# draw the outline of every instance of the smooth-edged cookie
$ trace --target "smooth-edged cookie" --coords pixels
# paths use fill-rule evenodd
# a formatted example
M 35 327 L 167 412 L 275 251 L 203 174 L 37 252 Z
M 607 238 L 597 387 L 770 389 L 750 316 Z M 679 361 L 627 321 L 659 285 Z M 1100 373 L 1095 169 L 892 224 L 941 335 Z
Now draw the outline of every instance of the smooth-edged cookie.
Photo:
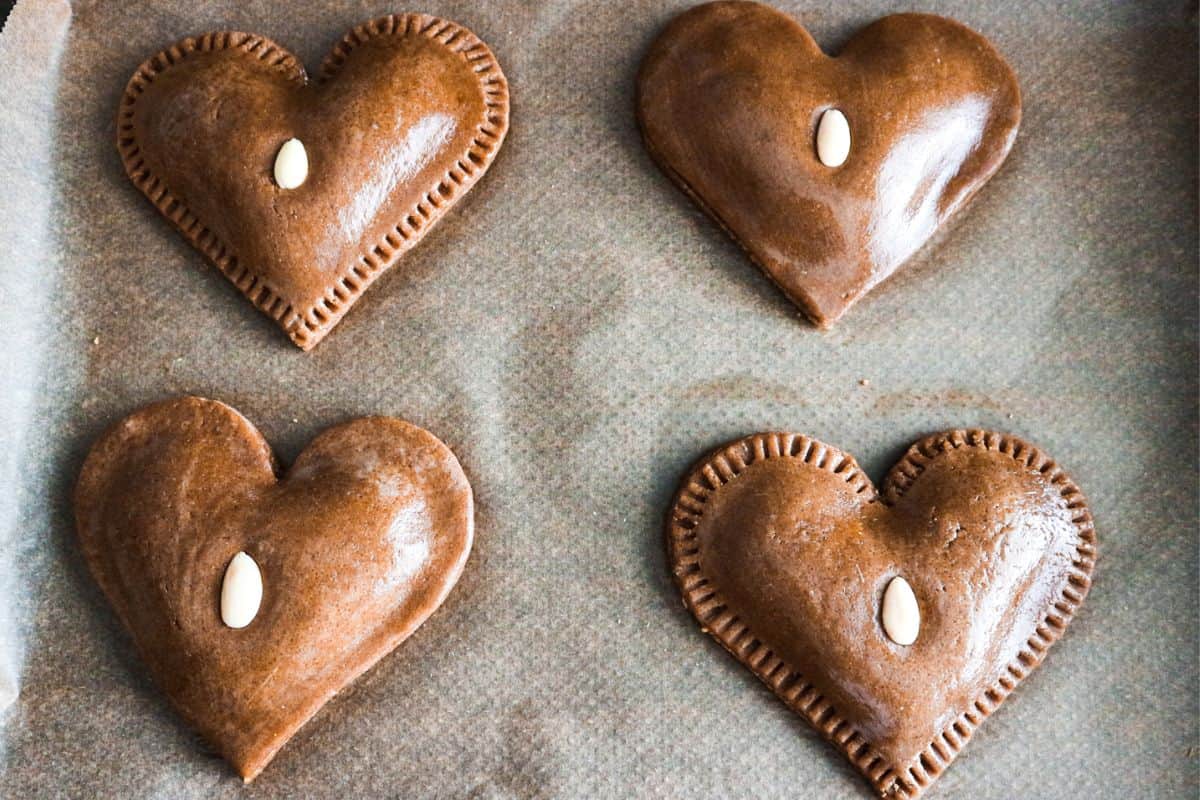
M 688 10 L 671 21 L 651 45 L 637 77 L 637 115 L 646 146 L 661 168 L 728 232 L 801 311 L 819 327 L 832 326 L 850 306 L 909 258 L 995 174 L 1011 148 L 1021 118 L 1021 99 L 1014 72 L 985 38 L 953 20 L 926 14 L 900 14 L 882 18 L 857 33 L 835 58 L 826 55 L 802 26 L 785 14 L 755 2 L 713 2 Z
M 181 715 L 250 782 L 285 743 L 330 698 L 412 634 L 439 607 L 460 576 L 473 541 L 473 491 L 453 453 L 433 435 L 397 418 L 363 417 L 328 429 L 312 441 L 288 470 L 282 472 L 263 436 L 236 410 L 213 400 L 185 397 L 149 406 L 125 418 L 99 438 L 86 458 L 75 491 L 74 505 L 79 543 L 90 570 L 130 634 L 152 677 Z
M 117 144 L 128 177 L 199 251 L 302 349 L 311 349 L 332 329 L 367 287 L 421 239 L 488 169 L 505 138 L 509 117 L 507 83 L 495 56 L 475 34 L 452 22 L 418 13 L 377 18 L 350 31 L 325 59 L 315 82 L 291 53 L 262 36 L 235 32 L 213 32 L 183 40 L 151 57 L 135 71 L 122 97 L 117 117 Z
M 1085 497 L 1064 471 L 1040 450 L 1013 436 L 980 430 L 958 430 L 931 436 L 913 445 L 877 490 L 850 456 L 800 434 L 759 433 L 726 445 L 699 462 L 683 480 L 667 518 L 668 561 L 685 603 L 704 629 L 843 753 L 883 797 L 918 798 L 946 768 L 982 722 L 1041 661 L 1066 628 L 1090 588 L 1097 539 Z

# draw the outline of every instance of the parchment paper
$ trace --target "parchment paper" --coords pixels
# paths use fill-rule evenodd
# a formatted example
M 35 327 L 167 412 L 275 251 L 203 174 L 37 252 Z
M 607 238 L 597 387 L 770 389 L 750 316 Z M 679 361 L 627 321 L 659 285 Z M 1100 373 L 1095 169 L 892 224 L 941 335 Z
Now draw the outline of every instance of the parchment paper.
M 692 460 L 720 442 L 760 429 L 800 430 L 854 453 L 877 480 L 912 439 L 950 426 L 987 426 L 1034 440 L 1067 467 L 1089 495 L 1102 544 L 1097 583 L 1081 614 L 1044 665 L 984 727 L 941 781 L 936 797 L 1195 797 L 1197 792 L 1197 53 L 1194 3 L 928 1 L 919 8 L 956 17 L 990 37 L 1020 73 L 1026 114 L 1011 158 L 954 227 L 825 335 L 811 328 L 710 221 L 656 170 L 641 147 L 632 112 L 633 73 L 652 35 L 687 2 L 429 2 L 411 9 L 375 2 L 82 2 L 21 0 L 0 39 L 0 370 L 1 695 L 5 703 L 0 796 L 27 797 L 869 797 L 865 783 L 797 717 L 701 632 L 682 607 L 664 565 L 661 522 L 677 479 Z M 459 454 L 477 493 L 477 545 L 460 584 L 426 626 L 313 719 L 250 788 L 197 742 L 156 691 L 76 552 L 68 495 L 85 451 L 102 429 L 142 404 L 183 392 L 219 398 L 246 413 L 289 461 L 323 427 L 362 413 L 394 414 L 433 430 Z M 468 25 L 496 51 L 512 85 L 513 129 L 491 172 L 401 265 L 374 286 L 316 351 L 303 355 L 180 238 L 123 176 L 113 141 L 115 105 L 130 74 L 145 57 L 180 37 L 222 27 L 260 32 L 295 50 L 311 67 L 352 24 L 396 10 L 426 10 Z M 830 49 L 871 20 L 910 3 L 781 1 Z

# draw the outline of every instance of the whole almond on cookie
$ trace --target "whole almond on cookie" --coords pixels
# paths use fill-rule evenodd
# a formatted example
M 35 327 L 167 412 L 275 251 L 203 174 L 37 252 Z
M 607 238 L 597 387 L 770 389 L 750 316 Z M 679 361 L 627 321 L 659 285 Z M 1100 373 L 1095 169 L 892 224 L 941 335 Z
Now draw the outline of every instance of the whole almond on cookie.
M 821 328 L 831 326 L 859 299 L 902 265 L 991 178 L 1009 153 L 1021 118 L 1021 99 L 1014 72 L 986 39 L 955 21 L 927 14 L 900 14 L 879 19 L 856 34 L 835 58 L 825 54 L 798 21 L 766 5 L 738 0 L 699 5 L 674 18 L 654 41 L 644 59 L 637 80 L 637 116 L 648 151 L 670 177 L 741 245 L 751 258 L 802 312 Z
M 145 61 L 130 79 L 117 114 L 117 143 L 128 177 L 196 248 L 302 349 L 311 349 L 332 329 L 366 289 L 427 234 L 488 169 L 506 137 L 509 116 L 507 83 L 495 56 L 479 38 L 458 24 L 419 13 L 385 16 L 354 28 L 328 54 L 314 82 L 291 53 L 264 37 L 240 32 L 213 32 L 180 41 Z
M 1064 631 L 1089 590 L 1096 553 L 1096 536 L 1085 497 L 1061 468 L 1040 450 L 1016 437 L 988 431 L 960 430 L 931 436 L 913 445 L 877 490 L 850 456 L 801 434 L 758 433 L 717 449 L 684 476 L 667 521 L 668 560 L 687 607 L 705 630 L 843 753 L 883 797 L 918 798 L 947 768 L 979 726 L 1038 665 Z
M 76 488 L 74 504 L 79 542 L 90 570 L 126 628 L 156 683 L 183 717 L 249 781 L 259 773 L 290 737 L 340 690 L 411 635 L 443 602 L 463 570 L 473 539 L 473 493 L 454 454 L 432 434 L 398 419 L 364 417 L 328 429 L 311 442 L 288 470 L 280 472 L 269 446 L 248 420 L 223 403 L 188 396 L 150 406 L 125 418 L 101 437 L 86 458 Z

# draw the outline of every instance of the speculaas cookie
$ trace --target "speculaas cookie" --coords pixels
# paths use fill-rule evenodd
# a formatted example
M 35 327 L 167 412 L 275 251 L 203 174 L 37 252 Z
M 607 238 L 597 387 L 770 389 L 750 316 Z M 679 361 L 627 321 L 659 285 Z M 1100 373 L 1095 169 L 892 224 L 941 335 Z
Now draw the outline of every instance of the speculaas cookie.
M 412 634 L 444 600 L 463 570 L 473 537 L 473 491 L 449 448 L 425 430 L 389 417 L 362 417 L 326 430 L 282 474 L 267 442 L 237 410 L 211 400 L 185 396 L 138 410 L 105 433 L 86 456 L 73 501 L 79 541 L 90 570 L 129 632 L 152 677 L 182 716 L 250 782 L 283 745 L 330 698 Z
M 800 434 L 758 433 L 720 448 L 697 464 L 683 480 L 667 519 L 668 560 L 685 603 L 703 628 L 823 736 L 836 745 L 883 797 L 917 798 L 945 770 L 980 724 L 1042 660 L 1067 626 L 1089 590 L 1096 553 L 1096 537 L 1086 499 L 1065 472 L 1037 448 L 1013 436 L 978 430 L 958 430 L 928 437 L 912 446 L 877 491 L 851 456 Z
M 414 246 L 487 170 L 503 142 L 508 126 L 508 88 L 496 57 L 474 34 L 453 22 L 418 14 L 384 16 L 354 28 L 325 57 L 318 80 L 310 82 L 300 61 L 264 36 L 219 31 L 183 40 L 151 57 L 135 71 L 120 102 L 116 142 L 128 176 L 197 249 L 303 350 L 316 346 L 374 280 Z
M 691 8 L 671 21 L 644 57 L 637 82 L 637 115 L 648 150 L 667 174 L 727 231 L 803 313 L 821 328 L 832 325 L 860 298 L 899 267 L 996 172 L 1011 148 L 1021 116 L 1020 94 L 1014 72 L 985 38 L 952 20 L 925 14 L 901 14 L 882 18 L 856 34 L 835 58 L 824 54 L 806 30 L 792 18 L 765 5 L 749 2 L 715 2 Z

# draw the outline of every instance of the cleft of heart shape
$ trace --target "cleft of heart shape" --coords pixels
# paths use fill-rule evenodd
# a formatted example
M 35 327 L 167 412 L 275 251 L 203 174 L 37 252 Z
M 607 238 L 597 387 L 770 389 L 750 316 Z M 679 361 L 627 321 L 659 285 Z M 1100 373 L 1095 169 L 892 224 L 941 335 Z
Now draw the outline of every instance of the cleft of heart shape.
M 977 429 L 933 435 L 912 446 L 877 492 L 851 456 L 802 435 L 785 433 L 755 434 L 722 447 L 700 462 L 683 480 L 667 519 L 668 559 L 685 604 L 705 630 L 845 754 L 883 797 L 914 798 L 922 794 L 952 761 L 980 724 L 1044 658 L 1049 646 L 1061 636 L 1090 587 L 1097 541 L 1086 499 L 1071 479 L 1043 452 L 1016 437 Z M 896 577 L 911 585 L 921 620 L 915 642 L 900 645 L 888 635 L 882 613 L 885 591 Z
M 926 14 L 900 14 L 882 18 L 856 34 L 835 58 L 826 55 L 802 26 L 785 14 L 758 3 L 735 0 L 699 5 L 674 18 L 654 41 L 644 59 L 637 80 L 637 116 L 648 151 L 666 173 L 739 243 L 775 284 L 819 327 L 830 327 L 861 297 L 903 264 L 990 179 L 1007 156 L 1017 132 L 1021 114 L 1020 92 L 1012 69 L 985 38 L 953 20 Z M 844 163 L 823 164 L 816 142 L 822 120 L 831 109 L 840 112 L 849 125 L 849 151 Z
M 178 712 L 250 782 L 293 734 L 335 694 L 413 633 L 444 601 L 464 567 L 474 537 L 472 490 L 454 454 L 430 433 L 400 420 L 382 417 L 359 418 L 327 430 L 313 440 L 282 476 L 267 442 L 239 412 L 217 401 L 185 396 L 136 411 L 104 434 L 86 457 L 76 488 L 74 504 L 79 543 L 90 570 L 125 627 L 154 679 Z M 228 565 L 242 552 L 261 570 L 262 600 L 248 625 L 234 629 L 222 621 L 222 584 Z
M 117 115 L 117 145 L 128 177 L 199 251 L 303 350 L 313 348 L 337 323 L 368 286 L 420 240 L 490 167 L 508 128 L 508 86 L 496 58 L 481 40 L 455 23 L 418 13 L 377 18 L 350 31 L 324 60 L 318 80 L 310 82 L 301 63 L 285 49 L 261 36 L 235 32 L 214 32 L 180 41 L 143 62 L 128 83 Z M 298 139 L 309 166 L 303 183 L 285 188 L 275 181 L 273 168 L 284 143 Z

